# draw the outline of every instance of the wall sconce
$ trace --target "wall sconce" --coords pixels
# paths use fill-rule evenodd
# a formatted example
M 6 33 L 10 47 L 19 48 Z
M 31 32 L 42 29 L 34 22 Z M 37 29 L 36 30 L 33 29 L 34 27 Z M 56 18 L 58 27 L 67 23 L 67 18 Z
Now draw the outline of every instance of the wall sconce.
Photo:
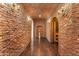
M 15 12 L 20 10 L 20 5 L 16 4 L 11 4 L 11 11 Z
M 65 16 L 67 16 L 67 12 L 68 14 L 67 10 L 63 9 L 62 9 L 58 11 L 58 15 Z
M 33 19 L 29 16 L 28 15 L 26 20 L 28 21 L 31 21 Z
M 13 11 L 11 12 L 19 11 L 21 9 L 19 4 L 13 3 L 2 3 L 0 4 L 4 6 L 10 11 L 8 12 Z
M 66 5 L 62 6 L 60 10 L 58 10 L 58 15 L 64 16 L 63 17 L 68 15 L 68 14 L 71 9 L 71 4 L 64 4 Z

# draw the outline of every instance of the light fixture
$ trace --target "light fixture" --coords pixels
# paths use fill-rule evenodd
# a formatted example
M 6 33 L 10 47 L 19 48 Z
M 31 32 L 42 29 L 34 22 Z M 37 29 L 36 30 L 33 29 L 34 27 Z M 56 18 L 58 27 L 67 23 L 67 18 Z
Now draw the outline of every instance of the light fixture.
M 26 19 L 28 20 L 26 21 L 31 21 L 33 19 L 29 16 L 28 15 Z
M 38 15 L 40 19 L 42 16 L 41 14 Z
M 68 16 L 67 15 L 71 9 L 71 5 L 73 4 L 64 4 L 58 11 L 58 15 L 64 16 Z
M 11 7 L 12 11 L 15 11 L 13 12 L 18 11 L 20 10 L 20 5 L 18 4 L 11 4 Z

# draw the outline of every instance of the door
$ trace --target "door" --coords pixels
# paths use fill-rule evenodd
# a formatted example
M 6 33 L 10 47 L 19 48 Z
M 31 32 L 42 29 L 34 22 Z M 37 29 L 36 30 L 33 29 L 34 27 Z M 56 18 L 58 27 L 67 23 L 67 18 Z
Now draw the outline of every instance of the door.
M 55 43 L 58 42 L 58 22 L 56 17 L 54 17 L 51 22 L 51 42 Z

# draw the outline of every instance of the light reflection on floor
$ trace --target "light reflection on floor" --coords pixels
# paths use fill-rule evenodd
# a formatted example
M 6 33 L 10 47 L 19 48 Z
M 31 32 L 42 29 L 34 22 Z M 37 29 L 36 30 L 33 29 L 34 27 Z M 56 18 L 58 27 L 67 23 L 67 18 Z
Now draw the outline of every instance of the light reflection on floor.
M 53 46 L 53 44 L 49 43 L 47 39 L 41 39 L 40 41 L 40 45 L 39 43 L 39 39 L 35 39 L 34 42 L 34 48 L 32 54 L 32 56 L 56 56 L 58 53 L 56 42 Z M 30 46 L 28 47 L 27 48 L 21 55 L 24 56 L 31 56 L 31 47 Z

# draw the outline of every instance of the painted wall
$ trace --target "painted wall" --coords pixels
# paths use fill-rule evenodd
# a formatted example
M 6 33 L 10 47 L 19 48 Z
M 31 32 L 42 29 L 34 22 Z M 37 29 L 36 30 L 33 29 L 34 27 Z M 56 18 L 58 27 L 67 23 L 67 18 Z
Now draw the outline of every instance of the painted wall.
M 50 22 L 52 21 L 49 21 L 52 19 L 49 19 L 48 21 L 47 19 L 46 26 L 46 37 L 50 43 L 51 42 L 50 38 L 51 40 L 50 35 L 50 29 L 51 31 L 50 26 Z

